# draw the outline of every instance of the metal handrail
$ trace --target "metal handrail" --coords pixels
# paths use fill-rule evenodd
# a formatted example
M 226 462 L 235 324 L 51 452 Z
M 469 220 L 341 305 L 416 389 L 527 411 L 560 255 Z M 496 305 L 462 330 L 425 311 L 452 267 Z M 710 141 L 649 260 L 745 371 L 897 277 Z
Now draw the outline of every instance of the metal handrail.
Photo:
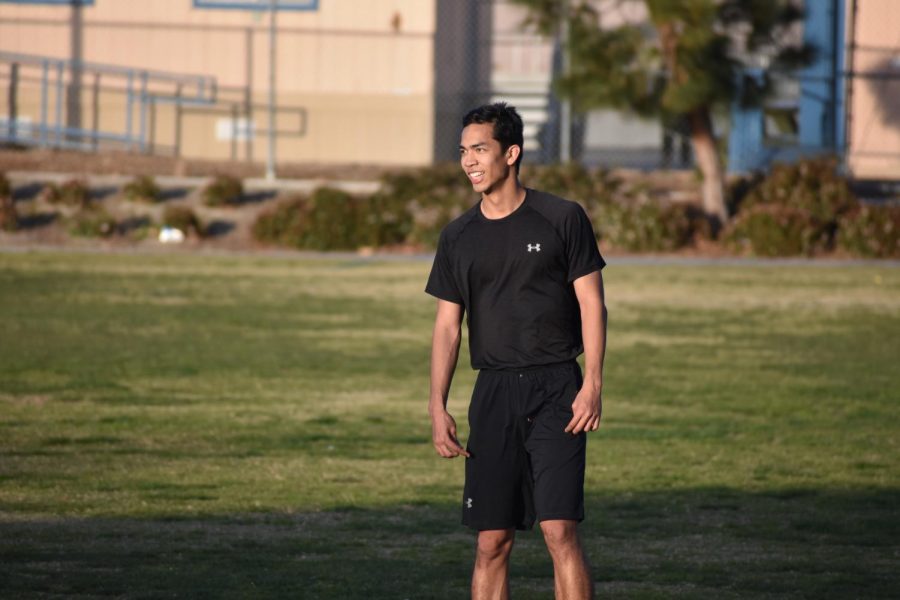
M 152 94 L 158 99 L 170 99 L 185 103 L 209 104 L 215 102 L 217 95 L 217 80 L 213 76 L 194 74 L 185 74 L 129 67 L 93 62 L 0 51 L 0 62 L 26 64 L 38 66 L 48 70 L 51 65 L 58 71 L 90 71 L 122 77 L 130 81 L 137 79 L 148 83 L 152 80 L 189 86 L 181 91 L 188 93 L 178 98 L 174 95 L 162 94 L 156 92 Z M 190 86 L 196 86 L 196 94 L 192 97 L 190 93 Z
M 10 70 L 0 69 L 0 86 L 9 89 L 9 115 L 0 115 L 0 142 L 81 150 L 96 151 L 100 145 L 155 153 L 171 150 L 175 156 L 180 156 L 182 117 L 192 115 L 229 115 L 232 121 L 231 150 L 232 159 L 237 159 L 241 131 L 238 118 L 261 112 L 269 106 L 252 102 L 248 89 L 241 87 L 217 86 L 213 77 L 178 74 L 86 62 L 75 63 L 75 69 L 71 70 L 72 61 L 0 51 L 0 65 L 9 60 Z M 83 87 L 94 94 L 93 124 L 80 127 L 69 126 L 64 119 L 65 87 L 74 84 L 77 70 L 86 80 Z M 111 131 L 99 131 L 97 94 L 115 93 L 127 102 L 122 123 Z M 290 117 L 290 126 L 272 131 L 279 138 L 297 138 L 307 134 L 308 111 L 301 106 L 275 106 L 276 115 Z M 159 104 L 175 105 L 175 143 L 172 147 L 156 142 L 156 109 Z M 40 115 L 31 114 L 33 122 L 19 120 L 16 108 L 19 89 L 40 90 Z M 253 137 L 269 134 L 269 128 L 253 125 Z M 247 159 L 252 159 L 252 138 L 244 138 Z M 161 88 L 160 84 L 174 86 L 174 90 Z
M 0 133 L 0 141 L 71 148 L 94 149 L 99 140 L 117 141 L 142 151 L 147 149 L 148 127 L 148 110 L 156 103 L 172 103 L 177 105 L 210 106 L 217 102 L 218 85 L 215 77 L 205 75 L 183 74 L 84 61 L 0 51 L 0 63 L 11 64 L 10 91 L 10 117 L 8 125 Z M 125 80 L 121 88 L 126 95 L 124 134 L 111 133 L 68 126 L 63 122 L 64 84 L 73 82 L 76 73 L 80 75 L 93 73 L 99 82 L 100 77 Z M 20 135 L 15 107 L 19 68 L 31 70 L 38 70 L 40 86 L 40 123 L 21 128 L 38 134 L 38 138 Z M 55 88 L 52 122 L 50 118 L 50 88 Z M 135 132 L 134 113 L 135 105 L 138 109 L 137 133 Z M 160 84 L 164 85 L 169 89 L 161 89 Z

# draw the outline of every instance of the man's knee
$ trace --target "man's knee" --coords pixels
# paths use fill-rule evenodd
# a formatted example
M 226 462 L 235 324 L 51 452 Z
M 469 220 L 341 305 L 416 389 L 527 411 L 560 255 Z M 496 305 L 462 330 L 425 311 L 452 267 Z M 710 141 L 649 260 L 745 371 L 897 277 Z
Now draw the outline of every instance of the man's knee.
M 568 520 L 547 520 L 540 523 L 541 529 L 546 543 L 551 552 L 571 550 L 577 550 L 580 546 L 576 521 Z
M 493 561 L 507 558 L 511 551 L 514 538 L 514 530 L 488 530 L 479 532 L 477 540 L 477 558 L 481 561 Z

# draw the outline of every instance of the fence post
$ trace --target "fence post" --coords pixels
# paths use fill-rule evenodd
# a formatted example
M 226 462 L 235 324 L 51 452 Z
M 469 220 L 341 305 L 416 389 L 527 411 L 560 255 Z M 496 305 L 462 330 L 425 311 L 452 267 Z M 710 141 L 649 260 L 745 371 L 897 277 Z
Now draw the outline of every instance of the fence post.
M 19 64 L 14 62 L 10 64 L 10 83 L 8 93 L 8 123 L 9 137 L 14 141 L 17 137 L 17 93 L 19 74 Z
M 230 143 L 231 160 L 237 160 L 238 129 L 238 105 L 232 102 L 231 107 L 231 145 Z
M 156 105 L 154 96 L 150 96 L 148 100 L 150 105 L 149 126 L 148 139 L 149 137 L 148 153 L 153 154 L 155 151 L 155 140 L 156 118 Z
M 243 91 L 243 107 L 244 117 L 246 122 L 247 134 L 245 138 L 245 159 L 251 163 L 253 159 L 253 144 L 255 140 L 255 131 L 251 128 L 253 123 L 252 106 L 253 101 L 252 96 L 253 66 L 253 36 L 254 34 L 253 29 L 249 27 L 245 29 L 245 46 L 246 50 L 245 61 L 245 83 Z
M 128 149 L 133 151 L 133 139 L 132 135 L 133 129 L 133 95 L 134 97 L 133 86 L 134 72 L 129 69 L 127 80 L 126 120 L 126 137 Z
M 56 144 L 61 146 L 63 131 L 63 108 L 64 88 L 63 84 L 64 68 L 63 61 L 57 61 L 56 85 L 55 126 Z
M 43 147 L 47 144 L 47 122 L 48 110 L 49 60 L 42 60 L 41 108 L 40 137 L 40 142 Z
M 181 154 L 182 117 L 182 105 L 181 101 L 182 91 L 182 83 L 180 82 L 176 84 L 175 101 L 175 128 L 174 151 L 174 155 L 177 159 Z
M 95 71 L 92 89 L 92 148 L 95 153 L 98 149 L 99 141 L 99 112 L 100 108 L 99 99 L 101 74 Z
M 147 93 L 148 77 L 147 71 L 142 71 L 140 78 L 140 92 L 139 127 L 139 148 L 142 153 L 146 153 L 147 121 L 147 109 L 148 97 Z

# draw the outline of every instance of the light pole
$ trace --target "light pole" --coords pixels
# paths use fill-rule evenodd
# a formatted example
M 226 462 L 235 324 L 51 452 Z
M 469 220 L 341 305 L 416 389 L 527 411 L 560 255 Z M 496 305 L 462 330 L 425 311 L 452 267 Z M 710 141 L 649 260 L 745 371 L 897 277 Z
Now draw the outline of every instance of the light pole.
M 271 181 L 276 179 L 275 165 L 276 159 L 276 141 L 275 137 L 276 121 L 275 115 L 276 105 L 276 29 L 277 0 L 269 0 L 269 83 L 268 106 L 268 144 L 266 174 L 266 179 Z
M 562 98 L 560 106 L 559 159 L 561 163 L 568 163 L 571 159 L 571 104 L 569 98 Z M 560 28 L 561 76 L 566 76 L 569 71 L 569 56 L 568 45 L 569 31 L 568 12 L 569 4 L 568 0 L 563 0 L 562 5 L 562 17 Z

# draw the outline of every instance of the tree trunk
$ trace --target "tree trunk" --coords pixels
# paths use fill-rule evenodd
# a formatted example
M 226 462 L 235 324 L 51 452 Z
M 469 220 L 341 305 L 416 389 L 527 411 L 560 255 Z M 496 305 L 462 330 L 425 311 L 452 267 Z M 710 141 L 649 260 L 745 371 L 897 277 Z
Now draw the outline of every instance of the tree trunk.
M 728 216 L 725 200 L 725 186 L 723 169 L 718 153 L 713 133 L 709 108 L 704 107 L 693 110 L 688 116 L 691 140 L 697 164 L 702 176 L 702 206 L 715 231 L 727 222 Z

